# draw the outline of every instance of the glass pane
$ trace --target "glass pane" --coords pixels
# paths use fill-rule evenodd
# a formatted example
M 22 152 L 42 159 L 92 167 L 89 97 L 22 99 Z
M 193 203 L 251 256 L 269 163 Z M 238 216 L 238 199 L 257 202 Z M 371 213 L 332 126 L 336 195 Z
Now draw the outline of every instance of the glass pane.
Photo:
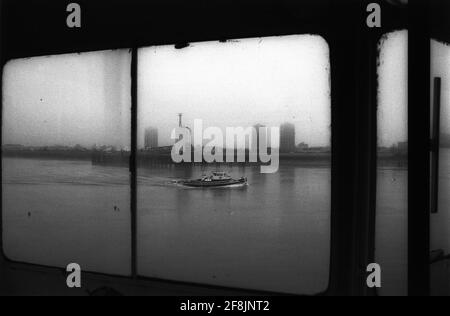
M 326 290 L 328 285 L 330 256 L 331 134 L 330 66 L 328 45 L 321 37 L 307 35 L 191 44 L 180 51 L 171 46 L 142 48 L 139 52 L 139 88 L 138 131 L 139 135 L 138 202 L 138 263 L 140 275 L 173 280 L 250 289 L 291 293 L 314 294 Z M 249 138 L 240 138 L 230 130 L 240 128 L 248 132 Z M 261 160 L 270 161 L 272 168 L 263 168 Z M 238 163 L 239 154 L 246 156 L 245 162 Z M 267 155 L 252 156 L 258 149 Z M 181 151 L 173 144 L 186 144 Z M 178 164 L 181 153 L 187 159 Z
M 382 269 L 382 287 L 380 291 L 380 295 L 407 295 L 408 226 L 408 168 L 407 164 L 408 146 L 408 119 L 407 115 L 408 85 L 408 31 L 399 31 L 385 35 L 380 44 L 379 73 L 378 142 L 377 201 L 376 250 L 376 260 Z
M 107 51 L 91 53 L 31 58 L 11 61 L 4 68 L 2 161 L 3 169 L 3 217 L 4 251 L 11 260 L 42 265 L 65 267 L 70 263 L 79 263 L 83 271 L 89 271 L 125 275 L 130 275 L 130 186 L 128 164 L 130 145 L 131 104 L 130 91 L 130 76 L 131 54 L 127 51 Z
M 431 250 L 440 252 L 443 257 L 450 255 L 450 197 L 448 193 L 450 190 L 450 46 L 432 39 L 431 46 L 431 70 L 432 78 L 441 77 L 441 122 L 440 120 L 441 135 L 439 167 L 439 184 L 438 207 L 438 214 L 431 214 Z M 432 294 L 439 295 L 450 295 L 450 260 L 442 260 L 432 265 L 431 271 L 432 279 Z M 433 86 L 431 91 L 434 92 Z

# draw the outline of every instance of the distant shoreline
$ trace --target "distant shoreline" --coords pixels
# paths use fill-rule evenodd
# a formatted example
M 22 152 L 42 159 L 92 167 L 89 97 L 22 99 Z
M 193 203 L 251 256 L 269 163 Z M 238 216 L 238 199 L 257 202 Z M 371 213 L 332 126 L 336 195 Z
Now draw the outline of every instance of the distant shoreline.
M 9 158 L 19 158 L 42 159 L 51 159 L 72 160 L 92 160 L 92 151 L 46 151 L 24 150 L 2 150 L 2 157 Z
M 84 151 L 37 150 L 2 150 L 2 157 L 7 158 L 49 159 L 64 160 L 75 160 L 90 161 L 94 164 L 115 165 L 129 165 L 131 154 L 130 152 L 120 152 Z M 331 153 L 327 152 L 303 152 L 301 153 L 280 154 L 280 165 L 293 165 L 327 167 L 331 167 L 332 159 Z M 206 163 L 188 163 L 176 164 L 172 162 L 170 155 L 164 154 L 158 154 L 139 151 L 137 155 L 137 167 L 150 167 L 160 165 L 203 165 Z M 392 167 L 407 168 L 408 164 L 407 155 L 403 154 L 380 152 L 378 155 L 378 167 Z M 221 165 L 261 165 L 247 162 L 245 163 L 215 163 Z

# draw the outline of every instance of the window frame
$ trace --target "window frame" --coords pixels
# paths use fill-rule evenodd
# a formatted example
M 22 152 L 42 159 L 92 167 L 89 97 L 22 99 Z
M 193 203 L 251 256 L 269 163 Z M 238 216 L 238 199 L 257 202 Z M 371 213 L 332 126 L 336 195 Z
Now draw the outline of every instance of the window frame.
M 290 3 L 277 4 L 270 0 L 251 0 L 241 6 L 217 0 L 222 12 L 207 11 L 211 16 L 204 17 L 200 10 L 210 10 L 217 7 L 196 1 L 188 5 L 179 0 L 172 0 L 167 4 L 158 3 L 150 4 L 140 0 L 127 1 L 127 8 L 124 13 L 121 6 L 125 1 L 112 1 L 99 0 L 95 2 L 79 1 L 81 5 L 89 8 L 88 25 L 92 25 L 91 32 L 69 30 L 63 25 L 55 28 L 54 24 L 63 6 L 54 4 L 49 0 L 31 4 L 33 16 L 49 17 L 37 35 L 26 28 L 36 22 L 36 17 L 25 16 L 31 18 L 23 27 L 12 21 L 24 14 L 19 8 L 26 1 L 4 0 L 2 4 L 2 41 L 6 42 L 1 51 L 2 77 L 4 65 L 12 59 L 79 52 L 92 52 L 110 49 L 131 48 L 135 58 L 140 47 L 174 44 L 182 46 L 186 43 L 217 40 L 303 34 L 321 35 L 329 45 L 331 70 L 330 79 L 331 89 L 332 151 L 330 268 L 328 289 L 317 295 L 376 295 L 365 287 L 365 266 L 373 261 L 375 250 L 375 216 L 377 137 L 377 45 L 383 34 L 407 27 L 405 10 L 382 2 L 385 19 L 382 29 L 368 29 L 365 23 L 367 16 L 366 8 L 369 0 L 354 1 L 305 0 L 300 4 L 291 5 L 300 10 L 294 14 L 288 10 Z M 274 295 L 281 294 L 182 282 L 175 282 L 139 276 L 137 272 L 137 180 L 136 165 L 137 143 L 137 59 L 132 57 L 131 75 L 132 117 L 132 154 L 130 164 L 132 256 L 132 272 L 129 278 L 89 272 L 84 273 L 85 279 L 96 279 L 101 278 L 121 284 L 130 282 L 143 287 L 162 282 L 167 285 L 184 286 L 193 291 L 206 289 L 236 295 L 261 294 Z M 50 274 L 60 274 L 61 268 L 9 261 L 3 250 L 3 216 L 0 208 L 0 267 L 8 269 L 29 269 Z M 141 12 L 161 12 L 166 17 L 173 13 L 178 19 L 164 30 L 146 32 L 156 22 L 144 18 Z M 112 3 L 111 20 L 103 26 L 92 17 L 96 13 L 101 16 L 105 3 Z M 228 25 L 229 17 L 237 9 L 242 9 L 233 26 Z M 213 27 L 206 30 L 202 24 L 206 19 Z M 36 48 L 33 44 L 39 40 L 45 49 Z M 186 22 L 196 18 L 201 20 L 189 26 Z M 123 13 L 126 17 L 117 21 L 111 21 Z M 49 29 L 58 40 L 46 36 Z M 177 8 L 186 8 L 193 17 Z M 5 22 L 6 11 L 10 14 Z M 274 21 L 265 21 L 268 16 Z
M 433 18 L 429 26 L 430 59 L 430 74 L 429 83 L 432 83 L 434 79 L 431 72 L 431 64 L 432 60 L 431 49 L 431 44 L 433 40 L 446 45 L 450 45 L 450 23 L 449 19 L 450 3 L 444 0 L 430 0 L 430 14 Z M 432 278 L 433 274 L 433 269 L 439 269 L 439 262 L 449 260 L 445 253 L 442 253 L 442 257 L 435 258 L 437 257 L 430 256 L 429 262 L 430 272 L 430 278 L 429 283 L 430 291 L 434 296 L 433 287 L 433 282 L 436 280 Z M 433 228 L 430 220 L 429 232 L 430 236 Z M 430 85 L 430 100 L 433 98 L 431 84 Z M 433 102 L 430 105 L 430 113 L 433 113 Z M 432 249 L 430 244 L 429 251 L 434 251 L 437 249 Z M 431 196 L 432 199 L 439 199 L 435 196 Z M 438 203 L 438 200 L 431 202 Z M 437 151 L 440 151 L 439 146 Z M 430 179 L 436 181 L 437 179 Z M 441 111 L 443 106 L 442 104 Z M 437 188 L 439 188 L 438 184 Z

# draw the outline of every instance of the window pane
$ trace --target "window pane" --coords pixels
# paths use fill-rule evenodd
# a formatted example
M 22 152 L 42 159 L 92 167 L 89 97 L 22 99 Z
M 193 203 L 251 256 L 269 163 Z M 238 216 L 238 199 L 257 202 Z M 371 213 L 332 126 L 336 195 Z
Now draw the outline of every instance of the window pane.
M 291 293 L 314 294 L 326 290 L 328 285 L 330 253 L 331 137 L 331 116 L 329 51 L 327 43 L 320 37 L 307 35 L 232 41 L 225 43 L 214 42 L 193 44 L 179 51 L 171 46 L 143 48 L 139 52 L 139 74 L 138 139 L 139 143 L 138 194 L 138 258 L 139 274 L 144 276 L 206 284 Z M 264 132 L 275 133 L 270 139 L 272 169 L 266 174 L 259 162 L 249 163 L 248 158 L 254 149 L 263 149 Z M 193 144 L 176 153 L 194 152 L 201 155 L 196 163 L 177 163 L 171 152 L 173 144 L 193 140 Z M 256 136 L 240 142 L 234 137 L 226 135 L 228 130 L 239 127 Z M 229 163 L 217 163 L 227 150 L 231 151 Z M 208 153 L 215 153 L 216 163 L 205 163 Z M 239 153 L 247 155 L 247 163 L 236 163 Z M 220 171 L 229 174 L 230 178 L 211 174 Z M 173 131 L 187 133 L 179 137 Z M 274 162 L 279 155 L 279 164 Z M 211 184 L 220 186 L 212 189 Z
M 378 143 L 377 209 L 376 242 L 376 262 L 381 265 L 383 275 L 382 279 L 383 283 L 380 291 L 380 295 L 407 295 L 408 225 L 408 169 L 407 165 L 408 143 L 408 119 L 407 115 L 408 83 L 408 31 L 399 31 L 385 35 L 380 44 L 379 73 Z
M 441 77 L 441 121 L 440 125 L 441 129 L 440 160 L 439 165 L 439 184 L 438 207 L 438 214 L 431 214 L 431 251 L 441 251 L 444 256 L 450 254 L 450 197 L 448 193 L 450 190 L 450 46 L 432 39 L 431 46 L 431 70 L 432 78 Z M 431 273 L 432 277 L 432 294 L 441 295 L 450 295 L 450 260 L 445 260 L 432 265 Z
M 55 56 L 16 60 L 7 64 L 4 70 L 3 101 L 3 159 L 3 215 L 4 251 L 11 260 L 51 266 L 65 267 L 70 263 L 79 263 L 84 271 L 90 271 L 126 275 L 130 275 L 130 196 L 128 162 L 130 142 L 130 83 L 131 56 L 127 50 Z

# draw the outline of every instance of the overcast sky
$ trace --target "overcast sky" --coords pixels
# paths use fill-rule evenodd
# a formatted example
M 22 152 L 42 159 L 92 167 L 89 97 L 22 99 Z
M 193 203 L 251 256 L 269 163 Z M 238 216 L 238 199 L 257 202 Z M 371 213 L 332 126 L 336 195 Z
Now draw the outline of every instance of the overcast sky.
M 3 87 L 3 144 L 20 144 L 34 146 L 65 145 L 72 146 L 78 144 L 90 147 L 95 144 L 100 145 L 113 145 L 121 148 L 130 146 L 130 109 L 131 105 L 130 88 L 130 71 L 131 55 L 128 50 L 122 50 L 80 54 L 76 54 L 16 60 L 11 62 L 4 68 Z
M 442 78 L 441 121 L 441 132 L 446 134 L 450 134 L 450 46 L 433 40 L 431 45 L 432 49 L 431 56 L 432 56 L 431 67 L 432 78 L 436 77 L 440 77 Z
M 170 138 L 171 132 L 178 124 L 177 113 L 184 113 L 184 124 L 192 127 L 194 119 L 203 119 L 205 127 L 214 126 L 225 130 L 226 127 L 251 127 L 258 123 L 268 126 L 278 126 L 286 121 L 296 125 L 297 143 L 304 142 L 317 146 L 329 146 L 331 137 L 331 114 L 329 50 L 326 41 L 318 36 L 304 35 L 258 39 L 249 39 L 223 43 L 216 42 L 196 43 L 185 49 L 177 50 L 172 46 L 142 48 L 139 53 L 139 147 L 144 147 L 144 132 L 147 127 L 158 127 L 160 146 L 173 144 Z
M 380 85 L 379 90 L 379 144 L 383 146 L 390 146 L 400 141 L 406 141 L 408 132 L 407 104 L 408 98 L 408 91 L 407 66 L 408 56 L 407 51 L 408 35 L 407 31 L 399 31 L 390 34 L 382 41 L 379 74 Z M 441 133 L 450 134 L 450 46 L 444 44 L 433 40 L 431 42 L 431 72 L 432 78 L 437 77 L 442 77 L 442 95 L 441 126 Z M 432 98 L 429 103 L 432 104 Z
M 148 127 L 159 128 L 160 145 L 169 145 L 173 143 L 170 139 L 172 129 L 177 126 L 177 113 L 184 113 L 184 123 L 191 127 L 195 119 L 203 119 L 205 127 L 249 127 L 258 123 L 275 127 L 287 121 L 296 125 L 296 143 L 305 142 L 313 146 L 329 146 L 331 134 L 330 66 L 328 45 L 321 37 L 308 35 L 241 40 L 224 43 L 215 42 L 197 43 L 178 51 L 172 46 L 142 48 L 139 52 L 139 108 L 138 145 L 144 147 L 144 130 Z M 4 68 L 3 87 L 3 144 L 41 145 L 113 145 L 119 147 L 130 147 L 130 54 L 128 50 L 120 50 L 35 58 L 12 61 Z M 379 143 L 385 147 L 407 139 L 407 31 L 391 33 L 382 43 L 380 61 Z M 450 100 L 450 48 L 441 44 L 433 43 L 433 72 L 443 77 L 443 131 L 449 133 L 449 108 L 445 106 Z
M 378 111 L 378 142 L 379 146 L 389 147 L 408 140 L 408 113 L 407 109 L 408 101 L 408 31 L 399 31 L 388 34 L 380 43 L 380 65 L 378 71 L 379 76 Z

